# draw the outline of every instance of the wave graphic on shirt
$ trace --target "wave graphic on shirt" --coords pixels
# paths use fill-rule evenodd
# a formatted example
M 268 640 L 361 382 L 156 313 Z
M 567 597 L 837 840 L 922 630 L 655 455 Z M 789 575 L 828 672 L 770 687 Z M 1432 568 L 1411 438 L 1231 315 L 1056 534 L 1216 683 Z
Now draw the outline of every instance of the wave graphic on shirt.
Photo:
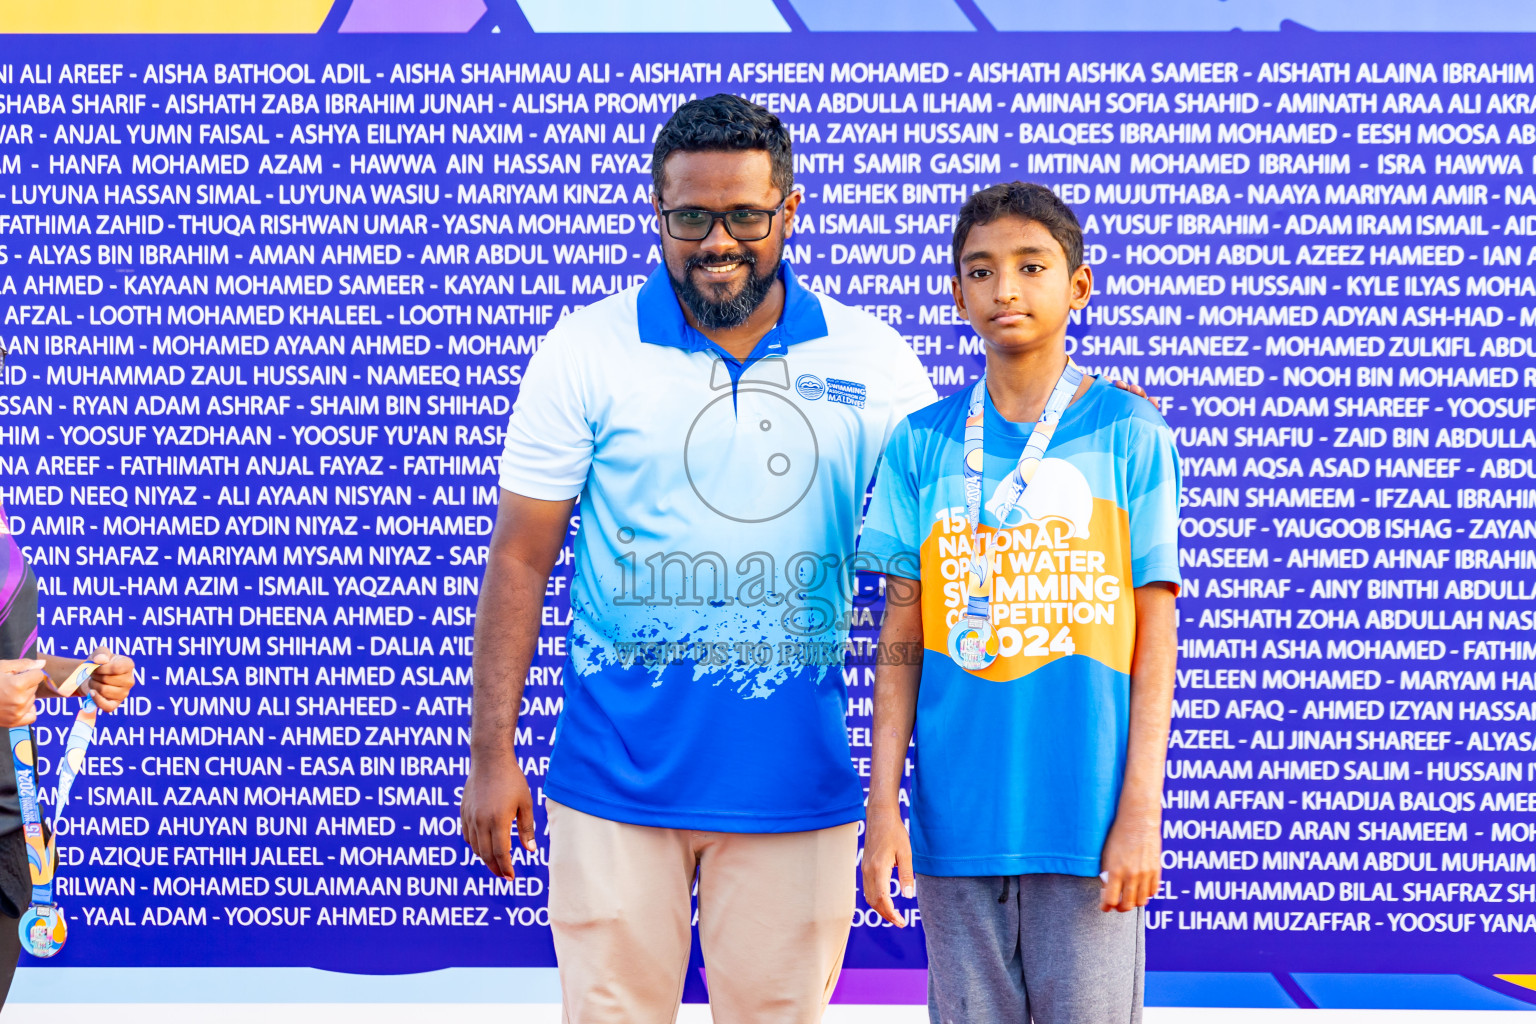
M 803 677 L 809 668 L 817 681 L 831 668 L 841 669 L 841 653 L 847 634 L 837 627 L 802 637 L 808 647 L 790 652 L 782 645 L 788 640 L 782 620 L 788 610 L 783 605 L 744 609 L 714 609 L 706 621 L 670 621 L 656 614 L 630 616 L 606 608 L 600 617 L 590 617 L 575 608 L 569 634 L 569 649 L 575 671 L 584 677 L 623 668 L 649 675 L 652 688 L 668 683 L 668 670 L 680 665 L 692 666 L 692 681 L 730 688 L 744 699 L 767 699 L 793 678 Z M 714 655 L 714 662 L 697 657 L 705 644 Z M 821 659 L 837 664 L 818 664 Z
M 1018 493 L 1006 478 L 993 490 L 986 508 L 1005 525 L 983 524 L 980 531 L 990 553 L 993 625 L 999 641 L 998 657 L 991 665 L 970 675 L 997 682 L 1021 681 L 1056 660 L 1075 655 L 1091 659 L 1114 671 L 1128 674 L 1135 635 L 1127 513 L 1108 498 L 1095 497 L 1084 473 L 1067 459 L 1045 458 L 1036 463 L 1028 485 L 1015 507 L 1007 509 L 1009 495 Z M 936 516 L 920 549 L 923 579 L 954 580 L 957 566 L 970 564 L 972 541 L 967 521 L 945 514 Z M 923 590 L 924 648 L 947 658 L 943 640 L 964 608 L 965 596 L 958 582 Z
M 1019 501 L 1007 509 L 1007 495 L 1013 492 L 1009 479 L 999 482 L 986 506 L 987 510 L 1005 528 L 1017 527 L 1025 522 L 1056 518 L 1072 525 L 1072 536 L 1090 540 L 1090 524 L 1093 513 L 1093 495 L 1087 479 L 1078 468 L 1066 460 L 1046 458 L 1038 463 Z

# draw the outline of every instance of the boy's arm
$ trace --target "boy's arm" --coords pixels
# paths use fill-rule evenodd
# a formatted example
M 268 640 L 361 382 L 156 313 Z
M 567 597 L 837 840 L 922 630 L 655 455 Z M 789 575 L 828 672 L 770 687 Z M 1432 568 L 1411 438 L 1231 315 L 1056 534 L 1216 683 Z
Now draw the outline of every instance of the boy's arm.
M 1102 851 L 1101 867 L 1107 877 L 1101 892 L 1101 910 L 1127 911 L 1144 906 L 1157 891 L 1160 881 L 1160 840 L 1162 791 L 1174 688 L 1177 647 L 1174 586 L 1168 583 L 1151 583 L 1134 589 L 1137 627 L 1130 682 L 1130 710 L 1126 769 L 1116 816 Z
M 902 821 L 900 791 L 914 725 L 923 654 L 921 586 L 918 580 L 886 575 L 886 608 L 880 633 L 875 681 L 871 775 L 862 873 L 864 894 L 868 905 L 896 927 L 905 927 L 905 920 L 895 909 L 887 888 L 893 866 L 897 869 L 902 894 L 909 898 L 915 895 L 910 838 Z

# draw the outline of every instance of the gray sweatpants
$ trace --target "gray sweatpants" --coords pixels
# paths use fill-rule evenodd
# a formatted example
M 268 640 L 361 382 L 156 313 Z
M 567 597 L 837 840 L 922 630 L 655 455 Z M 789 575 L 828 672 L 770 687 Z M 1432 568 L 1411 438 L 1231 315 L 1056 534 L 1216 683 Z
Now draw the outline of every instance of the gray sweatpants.
M 1105 913 L 1099 909 L 1100 880 L 1054 873 L 998 877 L 943 877 L 918 874 L 917 890 L 929 961 L 928 992 L 931 1024 L 1139 1024 L 1142 1017 L 1144 961 L 1143 910 Z

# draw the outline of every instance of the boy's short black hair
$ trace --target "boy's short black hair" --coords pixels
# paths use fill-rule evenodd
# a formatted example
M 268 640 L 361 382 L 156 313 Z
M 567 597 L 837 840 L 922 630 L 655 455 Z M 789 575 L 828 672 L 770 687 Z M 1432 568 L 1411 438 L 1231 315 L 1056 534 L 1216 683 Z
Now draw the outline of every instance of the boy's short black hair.
M 653 187 L 657 197 L 662 196 L 665 160 L 674 152 L 704 152 L 766 150 L 770 156 L 772 182 L 786 197 L 794 187 L 791 136 L 778 117 L 763 107 L 735 95 L 722 93 L 684 103 L 660 131 L 655 141 L 652 164 Z
M 1015 181 L 990 186 L 975 193 L 966 201 L 959 212 L 953 236 L 952 254 L 957 275 L 960 270 L 962 249 L 973 227 L 989 224 L 1005 217 L 1016 217 L 1041 224 L 1060 245 L 1067 259 L 1069 273 L 1083 263 L 1083 244 L 1081 227 L 1073 211 L 1047 187 L 1039 184 Z

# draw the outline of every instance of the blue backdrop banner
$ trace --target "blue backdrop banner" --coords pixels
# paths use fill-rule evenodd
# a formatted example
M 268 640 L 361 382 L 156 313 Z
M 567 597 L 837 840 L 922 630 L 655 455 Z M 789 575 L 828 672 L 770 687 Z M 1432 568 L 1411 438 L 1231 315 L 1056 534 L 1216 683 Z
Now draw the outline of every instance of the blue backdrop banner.
M 365 973 L 552 965 L 542 851 L 509 883 L 493 880 L 457 837 L 459 792 L 467 769 L 473 615 L 497 498 L 496 457 L 526 361 L 562 315 L 640 282 L 660 260 L 649 178 L 652 136 L 683 101 L 727 90 L 774 109 L 791 129 L 804 205 L 786 254 L 809 287 L 889 321 L 922 357 L 942 395 L 970 386 L 981 369 L 980 343 L 950 301 L 950 235 L 960 202 L 987 183 L 1019 179 L 1048 183 L 1079 211 L 1098 294 L 1069 331 L 1077 363 L 1157 395 L 1184 456 L 1182 647 L 1165 804 L 1165 887 L 1149 913 L 1151 968 L 1211 972 L 1518 972 L 1536 950 L 1536 83 L 1528 10 L 1511 3 L 1420 4 L 1412 26 L 1389 3 L 1105 4 L 1048 11 L 992 0 L 889 3 L 413 4 L 358 0 L 176 15 L 195 35 L 82 2 L 31 13 L 4 3 L 0 82 L 0 336 L 10 351 L 0 403 L 0 498 L 41 581 L 45 648 L 79 657 L 104 641 L 138 660 L 143 684 L 121 713 L 105 717 L 63 830 L 59 897 L 72 922 L 62 965 L 306 967 Z M 537 796 L 562 700 L 570 550 L 553 578 L 518 739 Z M 849 736 L 866 775 L 878 597 L 865 580 L 846 666 Z M 924 967 L 921 930 L 884 928 L 860 901 L 847 963 L 854 969 Z M 51 700 L 39 728 L 47 786 L 74 709 Z

